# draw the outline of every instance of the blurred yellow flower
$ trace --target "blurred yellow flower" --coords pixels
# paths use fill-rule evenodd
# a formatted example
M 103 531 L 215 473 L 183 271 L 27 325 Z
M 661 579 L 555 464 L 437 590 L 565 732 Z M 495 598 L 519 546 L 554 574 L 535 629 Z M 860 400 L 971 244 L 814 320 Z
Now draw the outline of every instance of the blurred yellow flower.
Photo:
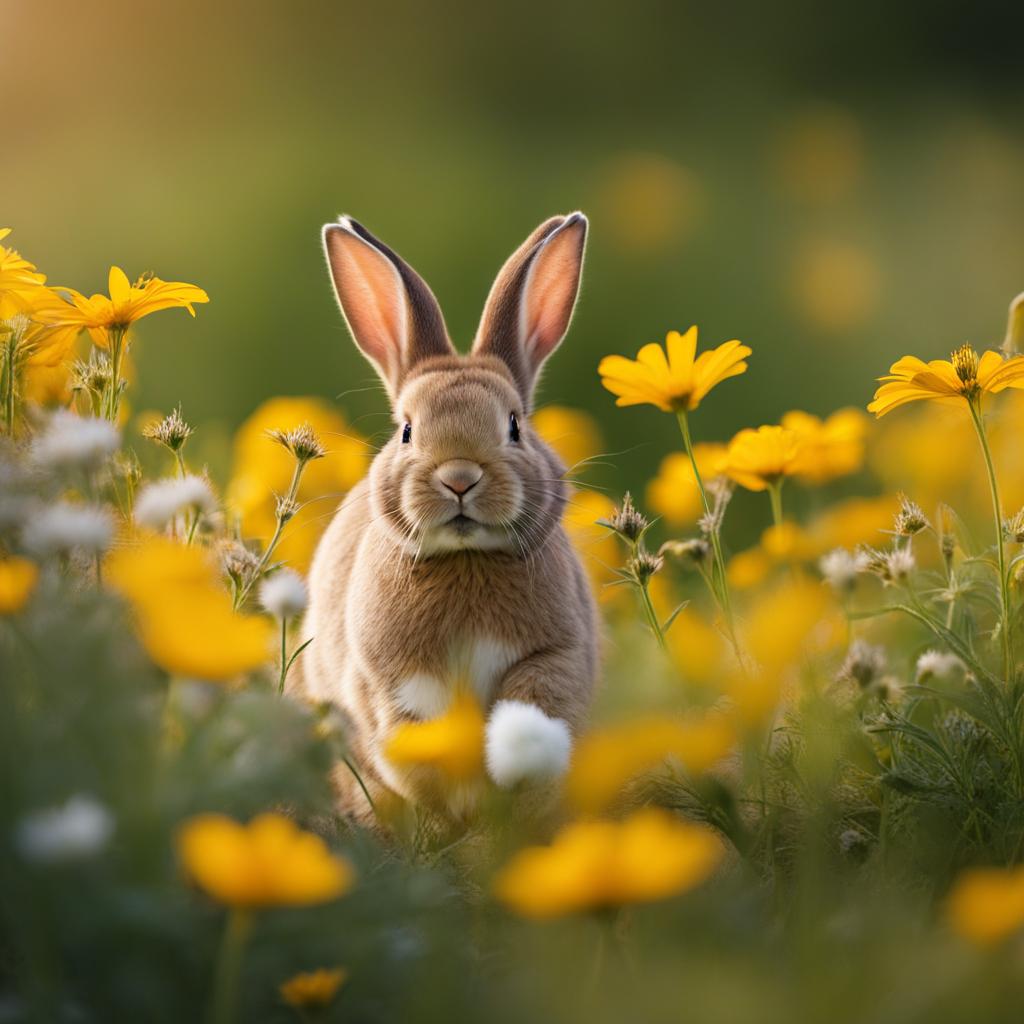
M 333 854 L 319 836 L 300 830 L 291 819 L 279 814 L 267 813 L 257 816 L 245 825 L 221 814 L 202 814 L 189 819 L 180 829 L 177 838 L 178 852 L 185 870 L 198 886 L 218 902 L 233 908 L 254 908 L 276 906 L 305 906 L 331 901 L 345 894 L 354 882 L 354 871 L 347 859 Z
M 720 668 L 725 649 L 723 635 L 701 615 L 687 607 L 678 612 L 666 635 L 670 656 L 685 682 L 706 683 L 713 680 Z
M 385 746 L 385 756 L 394 764 L 404 766 L 426 766 L 436 768 L 451 781 L 466 781 L 479 777 L 483 772 L 484 718 L 478 702 L 471 694 L 458 689 L 447 711 L 437 718 L 421 722 L 405 722 L 395 730 Z
M 837 547 L 853 547 L 859 544 L 877 544 L 882 531 L 892 529 L 894 518 L 900 504 L 894 494 L 868 498 L 860 497 L 851 498 L 831 506 L 811 520 L 807 528 L 810 545 L 809 558 L 817 557 Z
M 672 452 L 662 460 L 657 476 L 649 483 L 647 490 L 647 505 L 671 526 L 683 526 L 693 523 L 704 510 L 700 494 L 689 456 L 684 452 Z M 724 473 L 727 448 L 724 444 L 711 442 L 699 442 L 692 447 L 698 470 L 704 483 Z
M 985 868 L 967 870 L 960 875 L 953 886 L 947 901 L 947 917 L 952 928 L 961 936 L 980 945 L 992 945 L 1010 936 L 1024 927 L 1024 866 L 1005 869 Z
M 351 487 L 361 479 L 369 465 L 370 446 L 333 406 L 316 397 L 276 397 L 264 402 L 239 428 L 234 440 L 234 465 L 228 500 L 240 516 L 243 535 L 268 543 L 276 528 L 275 497 L 287 493 L 295 463 L 288 451 L 269 437 L 269 431 L 292 431 L 308 424 L 328 449 L 326 456 L 306 464 L 296 497 L 301 507 L 286 527 L 273 556 L 300 571 L 307 570 L 317 543 L 337 505 Z
M 131 602 L 141 641 L 154 662 L 170 674 L 211 681 L 228 681 L 267 662 L 274 628 L 264 619 L 237 614 L 206 552 L 195 546 L 188 547 L 159 536 L 115 549 L 107 559 L 106 572 L 110 584 Z
M 69 294 L 70 300 L 44 315 L 48 323 L 87 330 L 96 346 L 106 347 L 108 343 L 108 331 L 112 329 L 126 329 L 134 322 L 152 313 L 169 308 L 185 308 L 194 317 L 194 304 L 209 302 L 208 294 L 197 286 L 180 282 L 167 282 L 155 277 L 140 277 L 133 285 L 120 267 L 111 266 L 108 277 L 109 296 L 98 294 L 87 297 L 73 289 L 61 289 Z
M 650 716 L 588 732 L 578 741 L 565 782 L 566 796 L 573 805 L 585 813 L 597 813 L 606 808 L 632 780 L 659 767 L 670 757 L 678 760 L 691 775 L 700 775 L 726 756 L 735 741 L 735 733 L 729 722 L 721 715 L 713 713 L 701 718 L 686 719 L 666 716 Z
M 616 567 L 621 563 L 622 557 L 615 535 L 605 527 L 597 525 L 599 519 L 609 520 L 615 513 L 615 506 L 611 499 L 597 492 L 584 489 L 573 493 L 563 515 L 563 525 L 590 578 L 595 592 L 601 601 L 612 600 L 623 588 L 606 586 L 617 578 Z
M 71 380 L 67 364 L 59 362 L 54 365 L 48 365 L 44 363 L 35 363 L 30 360 L 25 369 L 22 381 L 22 396 L 25 400 L 44 407 L 67 404 L 71 396 Z
M 581 467 L 586 461 L 594 458 L 602 451 L 603 445 L 600 429 L 592 416 L 581 410 L 552 404 L 537 411 L 530 416 L 533 428 L 542 439 L 553 448 L 571 473 Z
M 730 587 L 740 590 L 746 590 L 757 586 L 766 579 L 773 567 L 772 560 L 760 546 L 756 546 L 736 554 L 730 559 L 726 568 L 727 581 Z
M 868 408 L 879 418 L 897 407 L 919 400 L 931 400 L 949 404 L 973 401 L 985 393 L 997 393 L 1007 388 L 1024 388 L 1024 355 L 1006 359 L 998 352 L 989 350 L 980 356 L 970 345 L 965 344 L 952 353 L 950 360 L 933 360 L 927 363 L 913 356 L 905 356 L 892 365 L 889 375 L 878 379 L 882 382 Z
M 788 289 L 793 306 L 803 321 L 817 331 L 840 332 L 850 331 L 864 323 L 877 306 L 881 282 L 879 267 L 871 252 L 861 245 L 847 240 L 823 237 L 807 239 L 800 245 L 791 262 Z
M 779 563 L 799 562 L 813 558 L 818 553 L 809 534 L 798 523 L 784 522 L 777 525 L 770 526 L 763 531 L 760 543 L 761 548 L 768 557 Z
M 761 491 L 798 472 L 801 449 L 800 438 L 796 433 L 783 427 L 766 425 L 755 429 L 748 428 L 740 431 L 729 443 L 724 471 L 740 485 L 752 491 Z
M 653 342 L 640 349 L 635 361 L 616 355 L 603 357 L 598 368 L 604 387 L 617 396 L 617 406 L 651 404 L 666 412 L 693 411 L 710 390 L 725 379 L 741 374 L 748 368 L 745 360 L 752 350 L 734 339 L 696 357 L 698 328 L 694 325 L 684 335 L 674 330 L 667 334 L 665 349 Z
M 550 846 L 529 847 L 517 853 L 495 878 L 495 891 L 498 898 L 518 914 L 537 919 L 550 918 L 584 910 L 664 899 L 700 886 L 715 870 L 724 856 L 722 843 L 714 832 L 703 826 L 682 822 L 664 810 L 646 807 L 621 822 L 583 821 L 571 824 L 558 833 Z
M 322 968 L 317 970 L 298 974 L 279 985 L 279 994 L 284 1002 L 297 1009 L 325 1007 L 332 1001 L 347 977 L 347 972 L 341 968 L 328 969 Z
M 793 432 L 799 440 L 799 449 L 795 471 L 796 475 L 813 484 L 821 484 L 833 479 L 856 472 L 863 465 L 868 422 L 863 413 L 855 408 L 844 408 L 833 413 L 825 420 L 803 411 L 792 411 L 785 414 L 779 423 L 782 427 Z
M 38 583 L 39 569 L 35 563 L 25 558 L 15 556 L 0 560 L 0 615 L 12 615 L 21 610 L 27 603 Z
M 778 670 L 830 647 L 843 637 L 843 621 L 836 608 L 830 592 L 824 585 L 801 576 L 793 576 L 760 594 L 748 614 L 745 632 L 748 648 L 757 663 L 769 670 Z

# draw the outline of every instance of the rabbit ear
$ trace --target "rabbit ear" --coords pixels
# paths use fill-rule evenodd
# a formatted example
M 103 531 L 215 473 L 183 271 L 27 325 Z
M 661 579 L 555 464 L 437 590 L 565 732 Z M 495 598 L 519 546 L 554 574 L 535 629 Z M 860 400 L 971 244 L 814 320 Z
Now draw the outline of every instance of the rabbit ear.
M 356 344 L 374 365 L 394 398 L 407 371 L 420 359 L 454 353 L 440 308 L 429 287 L 405 261 L 350 217 L 341 217 L 337 223 L 323 226 L 323 242 L 339 304 Z
M 576 212 L 566 216 L 554 217 L 542 223 L 507 261 L 495 281 L 486 303 L 473 352 L 498 356 L 508 365 L 527 404 L 530 400 L 537 374 L 544 361 L 559 344 L 568 329 L 578 293 L 588 222 L 582 213 Z

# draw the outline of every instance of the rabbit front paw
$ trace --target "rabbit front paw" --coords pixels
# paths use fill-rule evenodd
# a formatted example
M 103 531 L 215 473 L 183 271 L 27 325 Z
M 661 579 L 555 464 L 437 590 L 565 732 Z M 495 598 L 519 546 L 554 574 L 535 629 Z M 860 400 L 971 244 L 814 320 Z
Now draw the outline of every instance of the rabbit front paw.
M 513 700 L 499 701 L 493 709 L 487 728 L 485 755 L 488 774 L 499 787 L 509 788 L 521 781 L 550 779 L 564 774 L 568 766 L 572 742 L 566 721 L 550 717 L 535 705 Z

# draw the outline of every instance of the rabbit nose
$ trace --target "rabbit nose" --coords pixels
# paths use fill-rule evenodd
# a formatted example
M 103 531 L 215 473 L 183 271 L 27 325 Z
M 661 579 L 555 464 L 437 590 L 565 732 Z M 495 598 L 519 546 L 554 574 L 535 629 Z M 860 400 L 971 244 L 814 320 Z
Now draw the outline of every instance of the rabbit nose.
M 446 488 L 461 497 L 474 487 L 483 476 L 483 468 L 478 464 L 469 460 L 459 459 L 452 459 L 438 466 L 435 472 L 438 480 Z

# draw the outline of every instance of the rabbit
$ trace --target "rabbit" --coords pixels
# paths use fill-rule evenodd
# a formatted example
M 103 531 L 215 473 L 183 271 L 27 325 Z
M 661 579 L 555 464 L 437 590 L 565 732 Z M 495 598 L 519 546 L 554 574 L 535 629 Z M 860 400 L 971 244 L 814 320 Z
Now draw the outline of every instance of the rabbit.
M 341 764 L 334 773 L 341 813 L 373 828 L 373 807 L 395 796 L 460 816 L 458 786 L 439 796 L 429 781 L 436 773 L 398 768 L 385 757 L 385 743 L 399 725 L 444 714 L 458 679 L 469 682 L 486 716 L 485 754 L 486 771 L 499 788 L 551 791 L 567 767 L 573 742 L 588 713 L 598 665 L 596 610 L 588 580 L 560 522 L 569 491 L 562 462 L 530 426 L 532 395 L 541 366 L 567 333 L 579 289 L 588 221 L 580 212 L 546 219 L 506 261 L 490 292 L 470 354 L 456 353 L 434 294 L 412 267 L 347 215 L 323 227 L 323 243 L 337 299 L 355 343 L 379 373 L 390 401 L 394 430 L 373 460 L 367 477 L 348 493 L 320 541 L 312 563 L 303 637 L 313 639 L 297 660 L 289 688 L 308 699 L 336 704 L 350 725 L 350 752 L 362 784 Z

